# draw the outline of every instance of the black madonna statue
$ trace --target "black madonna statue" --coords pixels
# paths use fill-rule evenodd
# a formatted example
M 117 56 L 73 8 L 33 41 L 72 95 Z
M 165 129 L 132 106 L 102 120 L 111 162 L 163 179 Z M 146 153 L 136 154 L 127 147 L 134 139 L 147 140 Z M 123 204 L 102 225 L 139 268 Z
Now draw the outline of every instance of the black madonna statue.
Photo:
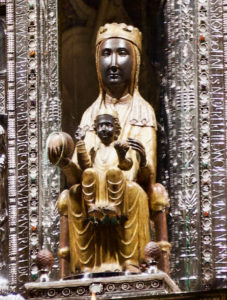
M 98 98 L 84 113 L 79 127 L 76 132 L 75 143 L 67 133 L 60 132 L 52 134 L 48 141 L 48 153 L 50 161 L 61 168 L 67 179 L 68 189 L 62 192 L 58 201 L 58 206 L 61 219 L 60 247 L 59 252 L 61 264 L 61 278 L 69 275 L 69 265 L 72 273 L 89 272 L 125 271 L 131 273 L 139 273 L 144 260 L 144 247 L 151 241 L 150 216 L 154 219 L 156 239 L 162 251 L 161 268 L 168 273 L 168 252 L 170 248 L 167 238 L 166 215 L 165 209 L 168 205 L 168 196 L 164 188 L 161 184 L 156 183 L 156 119 L 152 106 L 142 98 L 138 90 L 138 78 L 140 65 L 141 43 L 141 32 L 131 25 L 112 23 L 101 27 L 98 32 L 96 42 L 96 61 L 100 92 Z

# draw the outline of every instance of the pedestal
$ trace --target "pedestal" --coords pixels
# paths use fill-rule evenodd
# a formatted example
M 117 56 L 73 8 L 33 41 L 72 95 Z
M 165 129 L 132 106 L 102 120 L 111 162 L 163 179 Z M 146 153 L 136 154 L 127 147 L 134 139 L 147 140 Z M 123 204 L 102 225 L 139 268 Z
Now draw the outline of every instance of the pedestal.
M 65 299 L 69 300 L 84 299 L 82 300 L 91 299 L 92 292 L 96 294 L 97 299 L 117 299 L 122 298 L 133 299 L 153 295 L 161 295 L 180 292 L 180 290 L 169 276 L 163 272 L 159 272 L 155 274 L 144 274 L 117 276 L 102 278 L 67 280 L 48 282 L 28 283 L 24 285 L 27 291 L 27 299 L 43 300 L 44 299 L 53 299 L 60 300 Z

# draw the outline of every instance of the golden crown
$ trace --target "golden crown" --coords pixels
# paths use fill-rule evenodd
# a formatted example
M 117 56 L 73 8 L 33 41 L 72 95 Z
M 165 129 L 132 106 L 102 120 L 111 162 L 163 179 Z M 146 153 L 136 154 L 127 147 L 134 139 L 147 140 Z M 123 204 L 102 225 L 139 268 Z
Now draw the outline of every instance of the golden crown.
M 99 28 L 97 35 L 96 42 L 96 46 L 101 42 L 106 39 L 113 38 L 122 38 L 131 42 L 137 46 L 140 51 L 141 51 L 142 47 L 142 33 L 135 27 L 131 25 L 127 25 L 124 23 L 112 23 L 110 24 L 108 23 L 103 26 Z

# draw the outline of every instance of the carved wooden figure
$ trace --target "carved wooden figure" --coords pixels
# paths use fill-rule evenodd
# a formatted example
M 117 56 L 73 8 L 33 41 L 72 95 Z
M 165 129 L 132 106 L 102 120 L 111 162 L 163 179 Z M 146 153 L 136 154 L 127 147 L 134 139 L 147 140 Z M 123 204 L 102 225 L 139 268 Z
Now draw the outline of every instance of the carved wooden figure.
M 59 255 L 61 259 L 61 278 L 68 274 L 68 262 L 71 267 L 71 272 L 91 272 L 114 271 L 140 272 L 139 266 L 144 260 L 144 247 L 151 240 L 149 224 L 151 209 L 156 223 L 156 235 L 163 254 L 162 267 L 168 274 L 168 254 L 170 247 L 167 236 L 166 214 L 165 210 L 168 206 L 168 196 L 163 186 L 155 183 L 156 179 L 156 119 L 152 106 L 142 98 L 138 90 L 138 79 L 140 63 L 141 43 L 141 34 L 139 30 L 131 25 L 112 23 L 104 26 L 99 29 L 96 42 L 96 56 L 97 70 L 100 87 L 100 93 L 97 99 L 84 113 L 79 129 L 76 134 L 76 147 L 73 155 L 73 141 L 67 133 L 55 133 L 48 140 L 48 152 L 50 161 L 60 167 L 66 176 L 69 189 L 64 191 L 59 198 L 59 211 L 61 215 L 61 231 Z M 105 110 L 117 112 L 117 118 L 110 113 L 99 114 Z

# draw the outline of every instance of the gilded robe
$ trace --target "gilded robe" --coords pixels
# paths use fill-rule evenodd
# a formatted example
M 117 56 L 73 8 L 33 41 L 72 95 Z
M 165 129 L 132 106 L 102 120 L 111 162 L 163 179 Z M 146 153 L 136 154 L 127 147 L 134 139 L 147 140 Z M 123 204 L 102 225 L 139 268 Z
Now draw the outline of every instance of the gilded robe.
M 136 182 L 138 174 L 141 171 L 139 165 L 140 163 L 138 153 L 130 148 L 128 155 L 132 158 L 133 166 L 129 171 L 124 171 L 124 175 L 126 183 L 125 189 L 124 204 L 127 208 L 127 219 L 123 224 L 100 226 L 96 226 L 86 219 L 87 214 L 86 207 L 81 195 L 81 185 L 73 185 L 70 190 L 67 204 L 68 208 L 70 243 L 70 255 L 71 269 L 74 273 L 76 269 L 83 271 L 114 271 L 127 269 L 128 265 L 138 266 L 144 259 L 144 247 L 150 241 L 149 218 L 149 203 L 148 196 L 144 189 Z M 127 95 L 118 100 L 111 98 L 107 94 L 103 102 L 101 94 L 98 99 L 84 112 L 80 126 L 86 130 L 85 144 L 88 154 L 92 148 L 96 148 L 100 142 L 92 126 L 97 115 L 103 105 L 108 106 L 117 111 L 121 127 L 121 132 L 118 139 L 124 141 L 130 138 L 136 139 L 142 143 L 145 148 L 147 161 L 146 170 L 148 170 L 154 184 L 155 181 L 156 169 L 156 121 L 154 111 L 150 104 L 143 99 L 137 90 L 135 90 L 133 96 Z M 72 160 L 77 164 L 77 155 L 75 150 Z

